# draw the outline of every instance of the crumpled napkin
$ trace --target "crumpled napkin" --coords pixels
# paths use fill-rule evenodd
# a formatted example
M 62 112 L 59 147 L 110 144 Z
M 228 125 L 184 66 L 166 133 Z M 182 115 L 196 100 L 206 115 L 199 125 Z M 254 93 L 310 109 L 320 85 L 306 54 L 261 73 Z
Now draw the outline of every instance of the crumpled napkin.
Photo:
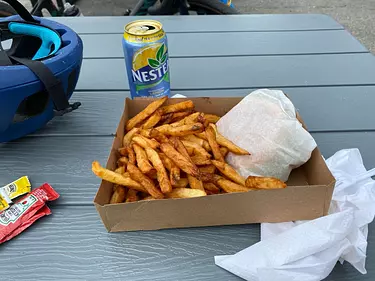
M 261 223 L 261 241 L 233 255 L 221 256 L 215 256 L 215 264 L 247 280 L 256 281 L 318 281 L 327 277 L 339 260 L 342 264 L 345 260 L 350 263 L 362 274 L 366 273 L 365 266 L 368 228 L 368 224 L 373 221 L 375 214 L 375 181 L 370 178 L 375 175 L 375 168 L 366 172 L 361 155 L 358 149 L 340 150 L 326 161 L 329 168 L 337 181 L 330 206 L 329 215 L 310 221 L 301 221 L 281 223 Z

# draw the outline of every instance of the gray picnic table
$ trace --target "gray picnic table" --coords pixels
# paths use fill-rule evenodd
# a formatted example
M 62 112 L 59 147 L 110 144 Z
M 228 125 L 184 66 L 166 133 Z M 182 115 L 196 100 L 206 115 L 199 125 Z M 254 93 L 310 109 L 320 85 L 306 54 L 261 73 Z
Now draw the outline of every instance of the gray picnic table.
M 213 256 L 234 253 L 259 241 L 259 224 L 215 227 L 193 228 L 107 234 L 92 203 L 100 182 L 90 170 L 92 160 L 99 160 L 102 164 L 106 163 L 116 127 L 123 109 L 124 100 L 129 94 L 121 42 L 123 26 L 134 18 L 128 17 L 86 17 L 82 18 L 61 18 L 55 19 L 73 28 L 81 37 L 84 43 L 84 59 L 80 78 L 72 100 L 82 102 L 82 106 L 76 111 L 60 118 L 56 118 L 43 129 L 19 140 L 0 145 L 0 180 L 3 185 L 23 175 L 29 175 L 34 188 L 47 181 L 60 193 L 61 198 L 51 205 L 53 215 L 42 219 L 18 237 L 0 246 L 0 280 L 189 280 L 241 280 L 215 265 Z M 289 95 L 300 112 L 325 157 L 329 157 L 339 149 L 358 147 L 362 153 L 367 168 L 375 167 L 375 113 L 373 106 L 375 99 L 375 57 L 340 25 L 327 15 L 266 15 L 159 17 L 168 35 L 170 51 L 171 85 L 173 92 L 189 96 L 244 96 L 254 89 L 263 87 L 281 89 Z M 372 223 L 369 228 L 367 275 L 361 275 L 348 264 L 338 265 L 326 280 L 375 280 L 375 227 Z

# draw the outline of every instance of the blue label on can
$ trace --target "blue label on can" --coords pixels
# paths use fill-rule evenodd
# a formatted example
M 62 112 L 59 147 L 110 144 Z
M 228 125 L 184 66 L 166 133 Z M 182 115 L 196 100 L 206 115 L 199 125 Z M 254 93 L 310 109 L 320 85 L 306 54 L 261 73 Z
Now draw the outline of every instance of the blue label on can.
M 166 37 L 164 37 L 162 41 L 146 44 L 139 44 L 126 42 L 123 38 L 123 44 L 130 90 L 132 98 L 139 97 L 153 97 L 170 96 L 169 61 Z

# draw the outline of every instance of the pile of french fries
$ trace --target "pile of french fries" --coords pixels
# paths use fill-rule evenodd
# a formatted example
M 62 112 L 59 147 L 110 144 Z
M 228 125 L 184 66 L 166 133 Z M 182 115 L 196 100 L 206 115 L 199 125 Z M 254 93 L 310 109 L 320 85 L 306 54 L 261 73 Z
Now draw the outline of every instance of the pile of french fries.
M 163 97 L 152 102 L 142 111 L 127 122 L 123 145 L 119 150 L 118 167 L 113 171 L 104 168 L 96 160 L 92 164 L 92 171 L 99 177 L 114 184 L 113 191 L 110 203 L 118 203 L 169 198 L 189 198 L 223 193 L 240 192 L 246 192 L 259 189 L 266 189 L 285 188 L 287 184 L 275 178 L 258 177 L 250 176 L 245 180 L 235 169 L 225 162 L 225 158 L 228 152 L 240 155 L 249 155 L 249 152 L 239 147 L 218 132 L 215 124 L 221 117 L 194 111 L 194 103 L 190 100 L 174 104 L 162 106 L 169 98 Z

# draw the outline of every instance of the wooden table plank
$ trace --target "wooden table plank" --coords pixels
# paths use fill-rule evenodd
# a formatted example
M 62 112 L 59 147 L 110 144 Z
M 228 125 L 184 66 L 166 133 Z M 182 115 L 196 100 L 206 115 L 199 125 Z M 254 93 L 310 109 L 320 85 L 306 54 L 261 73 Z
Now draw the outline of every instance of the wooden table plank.
M 367 52 L 369 51 L 345 30 L 324 30 L 326 31 L 280 32 L 239 32 L 228 33 L 224 35 L 221 33 L 172 33 L 168 35 L 169 57 L 208 57 L 213 56 L 276 55 L 301 54 L 319 54 L 338 53 Z M 86 34 L 81 36 L 84 43 L 84 58 L 123 58 L 123 49 L 121 41 L 122 34 Z M 98 48 L 97 42 L 101 41 L 100 48 Z
M 1 184 L 4 185 L 22 176 L 28 175 L 33 187 L 37 187 L 46 182 L 51 184 L 62 197 L 55 204 L 76 204 L 80 205 L 85 204 L 92 205 L 95 193 L 99 187 L 100 181 L 91 171 L 91 162 L 98 159 L 104 167 L 111 148 L 113 137 L 37 137 L 35 138 L 25 138 L 6 144 L 0 144 L 0 157 L 1 161 L 0 170 L 0 174 Z
M 0 156 L 1 160 L 0 175 L 1 183 L 6 184 L 24 175 L 28 175 L 34 187 L 40 186 L 43 182 L 48 182 L 61 194 L 61 198 L 54 204 L 61 205 L 71 205 L 75 204 L 82 205 L 91 205 L 98 188 L 100 181 L 91 171 L 91 162 L 96 159 L 103 165 L 105 165 L 109 154 L 113 138 L 109 136 L 105 137 L 30 137 L 26 138 L 6 144 L 0 144 Z M 362 153 L 364 163 L 367 168 L 371 168 L 375 167 L 375 151 L 373 148 L 373 142 L 375 139 L 375 132 L 339 132 L 335 133 L 312 133 L 323 155 L 327 158 L 331 156 L 337 151 L 341 149 L 357 147 Z
M 178 280 L 243 280 L 218 267 L 214 263 L 214 255 L 229 254 L 239 251 L 259 241 L 259 224 L 236 226 L 211 227 L 118 233 L 108 234 L 101 223 L 93 206 L 80 207 L 76 206 L 68 206 L 60 207 L 52 206 L 52 216 L 43 218 L 20 236 L 8 242 L 0 247 L 0 253 L 3 261 L 0 265 L 3 280 L 129 280 L 140 281 L 152 279 L 153 281 Z M 333 273 L 325 281 L 343 280 L 341 281 L 357 280 L 370 281 L 375 272 L 374 268 L 369 266 L 375 262 L 375 256 L 369 256 L 367 261 L 368 275 L 362 275 L 347 263 L 343 266 L 338 263 Z M 369 251 L 375 251 L 375 235 L 369 235 Z M 375 232 L 375 224 L 370 224 L 370 233 Z M 11 264 L 14 268 L 9 269 Z
M 375 130 L 375 111 L 373 111 L 373 105 L 375 102 L 375 86 L 365 86 L 361 87 L 329 87 L 297 88 L 281 88 L 290 97 L 302 116 L 310 132 L 335 131 L 356 131 Z M 83 105 L 77 110 L 64 116 L 55 118 L 42 129 L 37 132 L 33 135 L 44 136 L 69 135 L 110 135 L 115 133 L 123 108 L 125 98 L 130 96 L 128 91 L 118 91 L 114 92 L 75 92 L 71 101 L 80 101 Z M 228 90 L 210 90 L 180 91 L 174 92 L 190 97 L 215 96 L 219 97 L 236 96 L 244 96 L 255 89 L 232 89 Z M 355 110 L 360 107 L 362 110 Z M 102 102 L 104 97 L 106 102 Z M 341 110 L 334 110 L 337 108 Z
M 322 55 L 278 56 L 233 57 L 188 58 L 170 58 L 171 80 L 171 86 L 173 90 L 214 89 L 281 87 L 297 87 L 363 85 L 375 85 L 375 58 L 371 53 L 358 54 Z M 83 59 L 82 72 L 77 86 L 77 90 L 128 90 L 128 84 L 124 59 Z M 112 74 L 104 77 L 105 73 Z
M 175 16 L 147 17 L 147 19 L 155 19 L 162 22 L 164 30 L 169 33 L 202 32 L 230 32 L 253 31 L 266 31 L 317 30 L 344 29 L 341 25 L 328 16 L 324 15 L 310 14 L 291 14 L 287 15 L 228 15 L 220 16 L 216 15 L 208 16 Z M 106 34 L 110 33 L 121 34 L 126 24 L 131 21 L 140 19 L 137 17 L 84 17 L 86 18 L 73 17 L 59 18 L 52 19 L 58 22 L 65 24 L 72 28 L 79 34 L 97 34 L 102 33 Z

